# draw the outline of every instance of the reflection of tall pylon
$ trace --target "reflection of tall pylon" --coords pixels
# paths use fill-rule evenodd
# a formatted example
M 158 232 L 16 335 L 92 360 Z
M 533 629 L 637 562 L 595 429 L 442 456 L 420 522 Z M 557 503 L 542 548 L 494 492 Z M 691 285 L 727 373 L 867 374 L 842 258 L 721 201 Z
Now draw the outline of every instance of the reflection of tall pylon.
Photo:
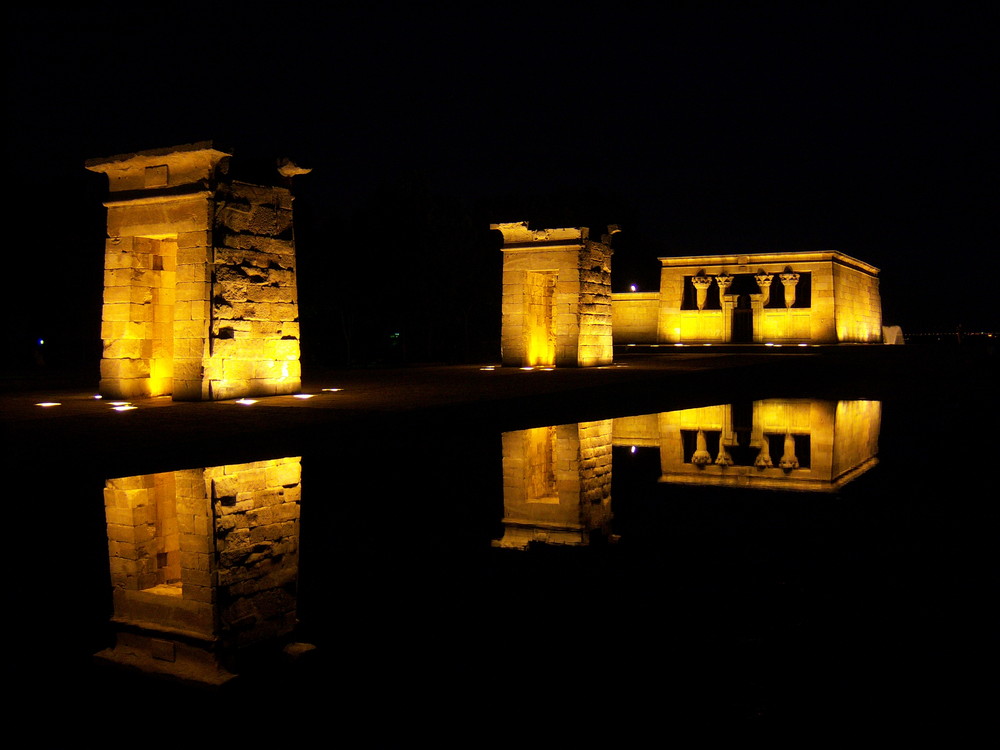
M 106 480 L 105 499 L 114 607 L 115 645 L 96 655 L 101 661 L 216 686 L 232 679 L 239 670 L 246 647 L 286 641 L 295 627 L 301 461 L 297 457 Z
M 571 545 L 588 544 L 594 535 L 608 537 L 610 533 L 611 451 L 612 419 L 503 433 L 502 437 L 504 486 L 504 535 L 492 544 L 497 547 L 524 548 L 531 542 Z

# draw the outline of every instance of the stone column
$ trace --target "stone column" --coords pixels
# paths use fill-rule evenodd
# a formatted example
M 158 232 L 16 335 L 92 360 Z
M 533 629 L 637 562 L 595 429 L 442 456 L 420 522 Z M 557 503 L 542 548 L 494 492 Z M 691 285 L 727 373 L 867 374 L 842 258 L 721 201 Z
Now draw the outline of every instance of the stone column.
M 754 463 L 755 467 L 763 469 L 773 467 L 773 461 L 769 452 L 769 442 L 766 435 L 762 435 L 759 452 Z
M 785 305 L 786 309 L 791 307 L 795 304 L 796 293 L 795 289 L 800 277 L 799 273 L 786 272 L 779 275 L 784 288 Z
M 696 438 L 696 449 L 692 457 L 691 461 L 694 465 L 703 466 L 711 463 L 712 459 L 711 455 L 707 450 L 707 443 L 704 431 L 698 430 Z
M 728 274 L 724 273 L 716 276 L 716 281 L 719 287 L 720 293 L 720 298 L 728 293 L 728 290 L 732 283 L 733 277 Z
M 795 448 L 794 437 L 790 434 L 786 434 L 784 439 L 783 454 L 779 462 L 779 466 L 783 469 L 788 470 L 799 468 L 799 462 L 795 453 Z
M 701 275 L 692 277 L 692 282 L 696 289 L 696 302 L 698 310 L 703 310 L 707 301 L 707 293 L 712 282 L 711 277 Z
M 766 273 L 762 271 L 754 276 L 754 278 L 761 292 L 762 298 L 762 307 L 766 307 L 769 302 L 770 296 L 770 289 L 773 278 L 773 274 Z

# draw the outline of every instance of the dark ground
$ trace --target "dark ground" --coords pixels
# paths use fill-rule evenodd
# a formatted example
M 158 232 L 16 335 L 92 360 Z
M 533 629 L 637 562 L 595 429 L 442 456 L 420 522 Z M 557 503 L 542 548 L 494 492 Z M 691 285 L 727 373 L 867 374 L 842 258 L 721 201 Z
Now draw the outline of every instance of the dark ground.
M 240 718 L 201 723 L 227 735 L 287 736 L 286 722 L 366 738 L 365 745 L 395 746 L 392 738 L 424 738 L 468 746 L 502 734 L 627 741 L 654 728 L 664 736 L 693 723 L 710 732 L 729 724 L 805 729 L 808 742 L 866 722 L 901 732 L 932 725 L 960 733 L 988 715 L 987 601 L 992 600 L 984 536 L 994 493 L 996 352 L 990 348 L 939 345 L 934 347 L 846 347 L 791 354 L 732 352 L 618 358 L 623 367 L 545 372 L 442 367 L 308 373 L 304 389 L 344 388 L 306 401 L 283 398 L 264 405 L 141 403 L 137 410 L 118 414 L 93 401 L 87 381 L 51 378 L 56 390 L 27 391 L 12 379 L 0 399 L 8 448 L 6 474 L 30 480 L 19 489 L 17 536 L 31 541 L 19 557 L 10 609 L 29 637 L 27 700 L 73 703 L 100 694 L 102 707 L 84 715 L 73 734 L 98 734 L 108 719 L 140 726 L 154 704 Z M 106 477 L 281 456 L 303 454 L 304 486 L 300 596 L 301 638 L 321 646 L 314 659 L 219 695 L 93 670 L 88 657 L 107 641 L 106 562 L 96 540 L 105 534 L 98 490 Z M 666 503 L 655 487 L 614 508 L 620 532 L 632 543 L 601 549 L 534 549 L 523 555 L 488 548 L 500 506 L 499 431 L 754 398 L 794 396 L 881 399 L 880 467 L 834 496 L 804 503 L 798 494 L 723 495 L 694 492 Z M 613 504 L 632 479 L 616 469 Z M 64 404 L 51 410 L 33 406 L 43 396 Z M 324 463 L 334 478 L 319 481 Z

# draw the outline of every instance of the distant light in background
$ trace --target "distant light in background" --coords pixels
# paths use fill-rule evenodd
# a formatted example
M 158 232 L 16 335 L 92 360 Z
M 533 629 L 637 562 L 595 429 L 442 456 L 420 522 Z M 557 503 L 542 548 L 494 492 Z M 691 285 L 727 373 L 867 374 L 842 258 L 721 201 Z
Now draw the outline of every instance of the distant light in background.
M 59 406 L 62 404 L 59 402 L 40 402 L 35 404 L 36 406 L 45 407 Z
M 633 454 L 637 453 L 637 446 L 632 445 L 630 449 L 630 453 Z
M 492 371 L 496 369 L 495 366 L 485 366 L 480 368 L 481 371 Z
M 96 400 L 100 400 L 104 397 L 103 396 L 99 394 L 96 394 L 92 397 Z
M 325 392 L 338 392 L 344 390 L 341 388 L 323 388 L 322 391 Z
M 38 342 L 39 345 L 44 345 L 44 339 L 39 339 Z
M 632 292 L 636 292 L 638 289 L 636 284 L 631 284 L 630 287 L 630 291 Z

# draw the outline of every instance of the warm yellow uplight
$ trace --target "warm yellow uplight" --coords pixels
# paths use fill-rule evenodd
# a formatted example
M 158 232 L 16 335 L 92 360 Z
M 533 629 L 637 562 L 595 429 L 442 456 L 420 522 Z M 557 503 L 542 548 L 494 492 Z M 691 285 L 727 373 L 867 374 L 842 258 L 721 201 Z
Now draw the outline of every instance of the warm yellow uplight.
M 41 403 L 36 403 L 35 405 L 43 407 L 61 406 L 61 402 L 39 402 Z
M 257 403 L 257 399 L 242 398 L 235 401 L 235 403 L 243 405 L 251 405 Z
M 137 409 L 139 407 L 129 404 L 125 404 L 121 405 L 115 406 L 114 405 L 113 410 L 118 411 L 124 411 Z
M 314 394 L 294 394 L 293 398 L 303 399 L 307 399 L 312 398 Z
M 482 371 L 491 371 L 495 370 L 495 366 L 486 366 L 479 368 Z
M 325 392 L 338 392 L 344 390 L 341 388 L 323 388 L 322 391 Z
M 113 402 L 109 402 L 109 405 L 113 407 L 117 407 L 130 405 L 130 402 L 126 401 L 111 401 Z
M 529 366 L 525 366 L 520 368 L 520 369 L 526 371 L 531 371 L 535 369 L 534 367 Z

